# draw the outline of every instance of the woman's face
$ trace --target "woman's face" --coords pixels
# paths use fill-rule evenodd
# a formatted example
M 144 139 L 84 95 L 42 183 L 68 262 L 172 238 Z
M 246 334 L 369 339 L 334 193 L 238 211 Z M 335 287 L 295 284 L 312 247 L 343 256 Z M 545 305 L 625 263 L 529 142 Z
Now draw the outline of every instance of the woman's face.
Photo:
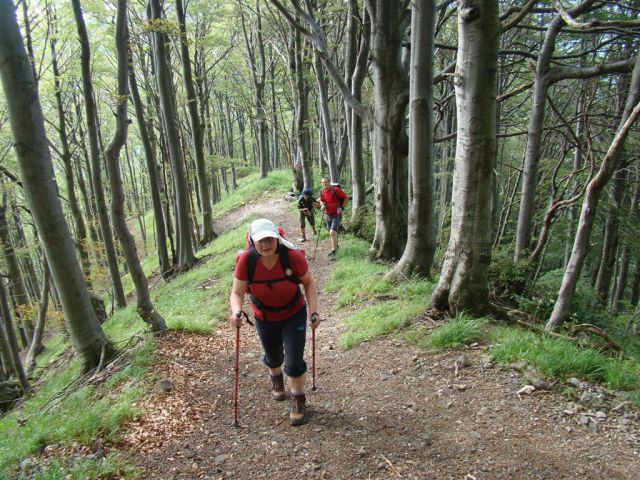
M 262 256 L 275 254 L 277 247 L 277 239 L 273 237 L 267 237 L 262 239 L 255 242 L 255 246 L 258 253 Z

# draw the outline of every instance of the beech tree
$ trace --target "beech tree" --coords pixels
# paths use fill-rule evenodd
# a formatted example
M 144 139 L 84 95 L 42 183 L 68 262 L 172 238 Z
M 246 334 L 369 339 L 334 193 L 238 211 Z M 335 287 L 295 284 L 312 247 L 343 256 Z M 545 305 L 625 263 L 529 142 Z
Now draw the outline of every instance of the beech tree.
M 495 117 L 496 111 L 496 76 L 498 60 L 498 43 L 500 30 L 497 0 L 463 0 L 458 3 L 458 48 L 455 77 L 455 86 L 457 110 L 457 128 L 455 170 L 453 179 L 451 232 L 439 281 L 431 299 L 431 305 L 440 310 L 455 313 L 466 310 L 481 313 L 488 308 L 488 292 L 487 277 L 491 254 L 491 191 L 486 186 L 490 185 L 495 161 L 496 133 Z
M 26 198 L 45 250 L 73 344 L 81 357 L 84 369 L 88 370 L 97 366 L 101 360 L 110 358 L 113 353 L 113 349 L 102 329 L 93 309 L 88 291 L 59 199 L 44 124 L 44 120 L 33 73 L 18 26 L 12 0 L 0 0 L 0 71 L 18 164 Z

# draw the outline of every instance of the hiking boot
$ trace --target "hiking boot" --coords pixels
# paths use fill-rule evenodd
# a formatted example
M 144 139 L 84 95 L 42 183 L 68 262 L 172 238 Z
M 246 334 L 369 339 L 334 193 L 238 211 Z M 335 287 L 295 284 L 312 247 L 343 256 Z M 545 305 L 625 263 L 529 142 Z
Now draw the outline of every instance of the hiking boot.
M 336 252 L 337 251 L 333 250 L 328 254 L 328 258 L 331 260 L 335 260 L 336 256 Z
M 307 240 L 306 238 L 302 237 L 303 238 L 299 238 L 298 241 L 299 242 L 306 242 Z
M 271 375 L 272 388 L 271 395 L 273 400 L 277 401 L 281 401 L 285 400 L 285 392 L 283 375 L 282 373 L 275 376 Z
M 295 394 L 291 393 L 292 402 L 290 412 L 290 424 L 293 426 L 300 426 L 306 422 L 305 408 L 306 398 L 305 394 Z

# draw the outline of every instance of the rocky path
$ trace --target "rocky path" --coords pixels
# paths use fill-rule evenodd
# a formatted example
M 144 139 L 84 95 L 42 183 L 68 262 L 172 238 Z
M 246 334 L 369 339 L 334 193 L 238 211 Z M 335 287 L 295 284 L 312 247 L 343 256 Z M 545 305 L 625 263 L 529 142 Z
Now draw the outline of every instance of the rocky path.
M 143 469 L 145 479 L 293 479 L 297 478 L 358 479 L 538 479 L 561 478 L 601 479 L 605 478 L 636 479 L 640 470 L 640 415 L 628 405 L 614 405 L 616 410 L 596 404 L 604 399 L 595 391 L 586 405 L 568 404 L 558 387 L 553 392 L 517 393 L 522 386 L 516 369 L 496 366 L 483 348 L 436 354 L 423 352 L 392 338 L 383 338 L 347 351 L 337 350 L 340 315 L 323 286 L 333 265 L 327 258 L 328 241 L 323 241 L 311 266 L 319 286 L 322 324 L 318 332 L 318 391 L 308 393 L 309 423 L 298 428 L 288 426 L 288 402 L 271 401 L 267 373 L 261 362 L 260 349 L 254 329 L 242 327 L 239 411 L 241 427 L 233 428 L 233 401 L 234 333 L 228 328 L 209 336 L 171 332 L 158 341 L 159 357 L 154 367 L 159 378 L 169 378 L 175 387 L 168 393 L 151 395 L 143 401 L 147 414 L 127 427 L 122 451 L 130 450 L 131 459 Z M 235 224 L 253 212 L 281 223 L 291 239 L 298 237 L 297 220 L 286 201 L 278 198 L 263 205 L 251 206 L 217 225 L 218 231 Z M 304 245 L 312 258 L 313 242 Z

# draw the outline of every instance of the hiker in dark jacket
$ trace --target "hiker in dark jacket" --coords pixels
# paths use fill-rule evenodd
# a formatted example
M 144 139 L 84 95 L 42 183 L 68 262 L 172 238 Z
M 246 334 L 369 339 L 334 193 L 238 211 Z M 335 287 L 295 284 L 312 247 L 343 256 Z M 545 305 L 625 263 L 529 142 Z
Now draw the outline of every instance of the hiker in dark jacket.
M 305 188 L 299 198 L 298 204 L 301 238 L 297 241 L 306 242 L 305 223 L 308 222 L 312 228 L 313 233 L 317 235 L 315 219 L 314 207 L 319 207 L 320 205 L 318 201 L 313 196 L 311 189 Z
M 275 224 L 266 218 L 253 221 L 250 228 L 251 249 L 241 253 L 237 261 L 230 301 L 231 312 L 230 323 L 234 329 L 242 325 L 241 309 L 245 293 L 251 293 L 252 308 L 256 321 L 256 329 L 264 350 L 263 361 L 269 370 L 272 384 L 272 399 L 279 401 L 286 399 L 282 365 L 289 379 L 292 402 L 290 413 L 290 424 L 296 426 L 305 423 L 305 385 L 307 366 L 303 357 L 305 345 L 307 321 L 312 329 L 316 329 L 321 322 L 317 312 L 317 294 L 315 282 L 309 270 L 306 259 L 294 245 L 281 237 Z M 252 254 L 254 270 L 252 275 L 249 268 Z M 301 294 L 298 282 L 304 287 L 305 297 Z M 288 258 L 288 266 L 282 266 L 284 256 Z

